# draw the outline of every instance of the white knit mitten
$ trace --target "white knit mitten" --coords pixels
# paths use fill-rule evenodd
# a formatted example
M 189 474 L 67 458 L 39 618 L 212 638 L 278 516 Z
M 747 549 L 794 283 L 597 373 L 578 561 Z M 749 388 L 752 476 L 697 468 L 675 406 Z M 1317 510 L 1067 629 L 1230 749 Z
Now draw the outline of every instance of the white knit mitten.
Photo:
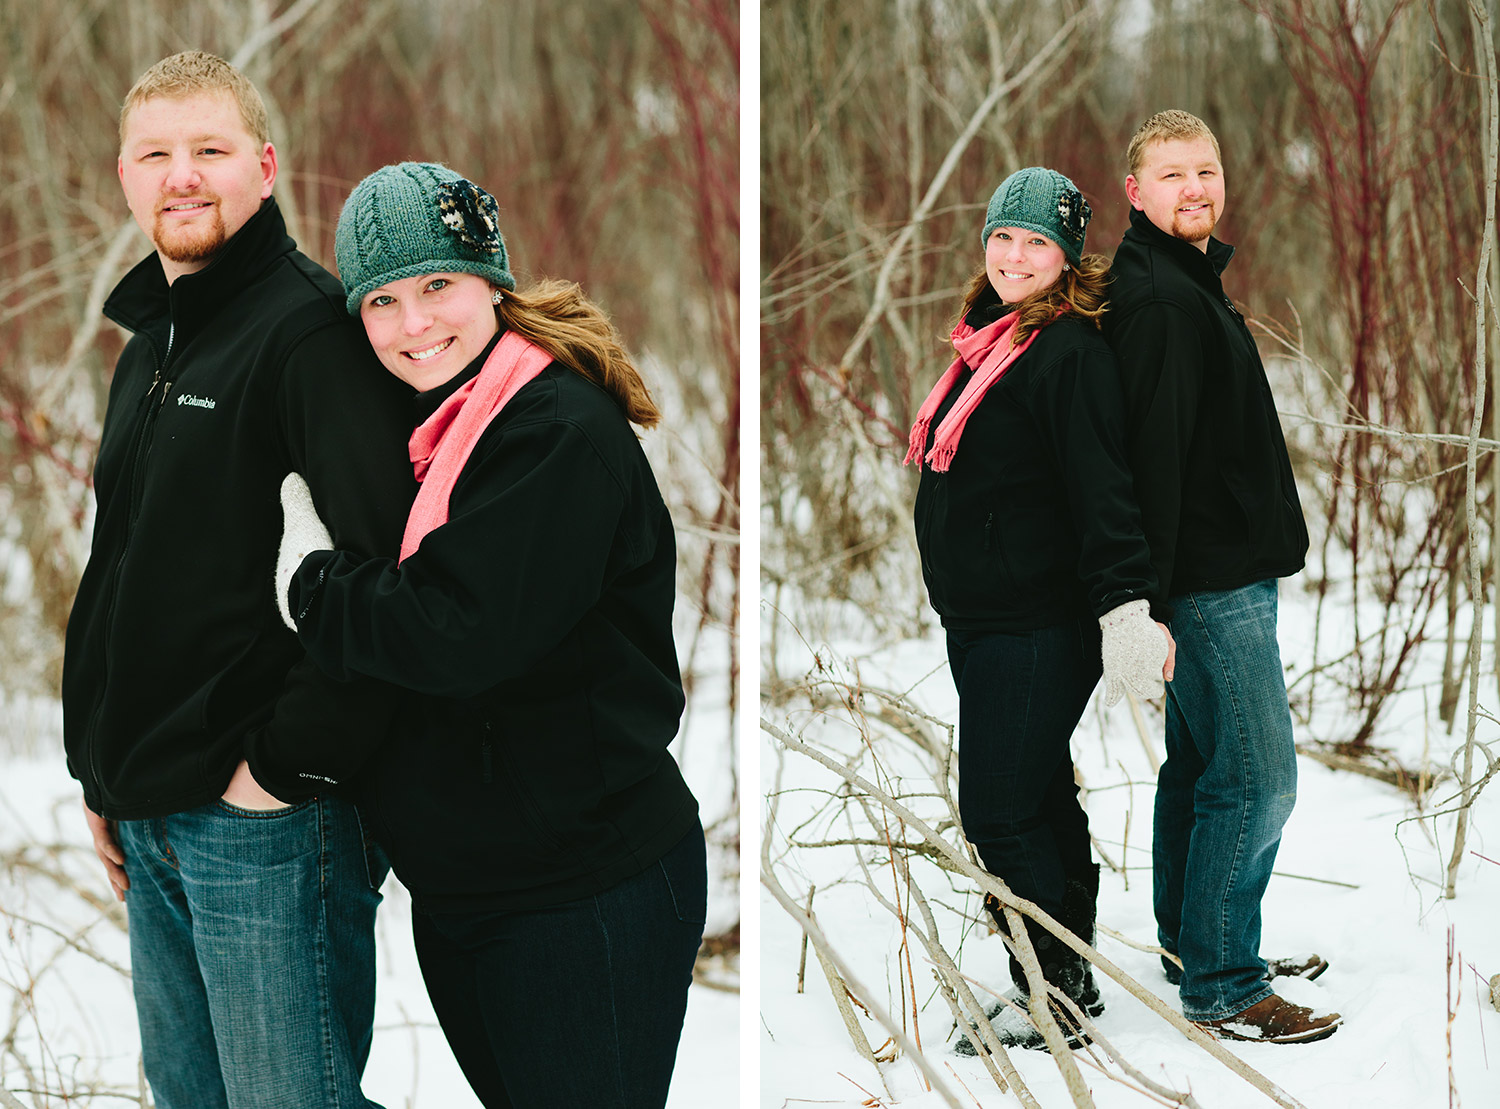
M 1148 600 L 1137 599 L 1118 606 L 1099 618 L 1102 635 L 1103 678 L 1105 685 L 1105 705 L 1112 705 L 1118 702 L 1127 688 L 1139 697 L 1150 699 L 1162 696 L 1164 692 L 1162 671 L 1168 655 L 1168 640 L 1162 629 L 1151 619 Z
M 332 537 L 315 509 L 309 487 L 301 475 L 294 472 L 287 474 L 280 491 L 284 522 L 283 534 L 276 568 L 275 583 L 277 604 L 283 620 L 295 633 L 297 629 L 289 609 L 287 595 L 291 580 L 304 558 L 313 551 L 334 549 Z

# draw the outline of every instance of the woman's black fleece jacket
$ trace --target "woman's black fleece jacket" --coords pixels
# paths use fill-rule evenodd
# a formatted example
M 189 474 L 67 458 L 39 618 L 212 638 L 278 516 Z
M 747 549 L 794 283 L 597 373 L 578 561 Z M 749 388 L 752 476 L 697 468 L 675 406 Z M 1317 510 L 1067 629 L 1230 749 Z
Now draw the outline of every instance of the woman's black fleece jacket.
M 639 443 L 616 401 L 581 375 L 554 363 L 516 393 L 484 431 L 452 490 L 449 521 L 427 535 L 404 563 L 319 551 L 305 559 L 289 591 L 307 654 L 334 676 L 368 675 L 417 691 L 360 783 L 359 804 L 419 908 L 428 911 L 526 908 L 554 904 L 603 890 L 648 867 L 697 825 L 697 805 L 668 750 L 685 704 L 671 628 L 675 591 L 675 545 L 671 521 Z M 417 398 L 422 419 L 481 367 L 487 348 L 463 374 Z
M 988 391 L 969 418 L 948 471 L 939 474 L 923 463 L 914 516 L 923 572 L 933 606 L 948 629 L 1010 632 L 1032 630 L 1093 614 L 1097 617 L 1128 601 L 1149 596 L 1156 586 L 1125 462 L 1123 406 L 1114 356 L 1094 326 L 1075 317 L 1065 317 L 1042 328 L 1032 344 Z M 938 426 L 973 375 L 968 367 L 942 402 L 928 435 L 928 451 Z M 1004 309 L 993 303 L 974 310 L 967 321 L 977 329 L 997 319 Z

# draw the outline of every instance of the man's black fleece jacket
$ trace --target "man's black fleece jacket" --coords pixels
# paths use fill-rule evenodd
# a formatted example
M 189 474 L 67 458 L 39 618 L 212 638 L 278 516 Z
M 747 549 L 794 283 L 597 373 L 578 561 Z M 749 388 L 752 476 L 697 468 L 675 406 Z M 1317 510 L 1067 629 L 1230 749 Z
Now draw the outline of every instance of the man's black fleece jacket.
M 1103 330 L 1118 358 L 1127 408 L 1131 466 L 1142 519 L 1160 586 L 1153 606 L 1166 611 L 1165 597 L 1200 590 L 1224 590 L 1295 573 L 1303 567 L 1309 541 L 1288 454 L 1263 365 L 1245 320 L 1224 292 L 1220 278 L 1234 249 L 1212 237 L 1205 252 L 1158 229 L 1140 210 L 1132 210 L 1131 221 L 1113 261 L 1109 308 Z
M 92 548 L 67 627 L 62 688 L 67 761 L 93 811 L 111 819 L 147 818 L 183 811 L 219 798 L 242 757 L 265 789 L 291 802 L 340 784 L 356 770 L 390 724 L 389 692 L 373 683 L 337 683 L 310 665 L 274 606 L 274 570 L 282 527 L 278 486 L 290 470 L 307 476 L 317 507 L 340 544 L 371 553 L 394 551 L 416 487 L 407 455 L 410 391 L 379 366 L 335 279 L 296 250 L 275 203 L 269 199 L 205 268 L 168 284 L 154 252 L 127 274 L 105 303 L 106 316 L 133 332 L 115 368 L 94 475 L 97 509 Z

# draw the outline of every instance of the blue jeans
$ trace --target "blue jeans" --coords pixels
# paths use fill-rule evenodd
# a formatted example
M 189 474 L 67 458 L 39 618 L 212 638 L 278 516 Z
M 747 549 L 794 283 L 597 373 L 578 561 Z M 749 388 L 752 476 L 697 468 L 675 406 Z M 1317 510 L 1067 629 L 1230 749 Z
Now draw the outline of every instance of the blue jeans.
M 1019 633 L 948 631 L 949 664 L 959 695 L 959 807 L 966 837 L 973 843 L 987 870 L 1001 878 L 1017 896 L 1033 901 L 1059 919 L 1067 880 L 1082 881 L 1092 866 L 1087 818 L 1078 800 L 1069 742 L 1101 673 L 1100 630 L 1092 615 L 1065 624 Z
M 548 1109 L 555 1106 L 587 1106 L 591 1109 L 660 1109 L 666 1101 L 705 918 L 707 882 L 704 834 L 697 826 L 656 863 L 599 894 L 545 908 L 432 914 L 413 911 L 414 940 L 428 993 L 451 1048 L 473 1090 L 487 1109 Z
M 1154 811 L 1154 905 L 1161 945 L 1182 958 L 1181 1005 L 1189 1020 L 1219 1020 L 1235 1014 L 1273 993 L 1260 953 L 1262 899 L 1270 878 L 1283 829 L 1295 803 L 1297 770 L 1291 720 L 1276 633 L 1278 588 L 1274 579 L 1227 591 L 1192 593 L 1173 598 L 1176 613 L 1169 625 L 1178 645 L 1175 678 L 1167 687 L 1166 722 L 1167 759 L 1160 771 Z
M 383 857 L 370 857 L 352 804 L 338 799 L 320 798 L 261 813 L 218 802 L 162 818 L 118 822 L 117 833 L 130 883 L 127 899 L 133 984 L 142 1040 L 144 1067 L 160 1109 L 379 1109 L 361 1093 L 360 1078 L 370 1049 L 374 995 L 374 918 L 385 869 Z

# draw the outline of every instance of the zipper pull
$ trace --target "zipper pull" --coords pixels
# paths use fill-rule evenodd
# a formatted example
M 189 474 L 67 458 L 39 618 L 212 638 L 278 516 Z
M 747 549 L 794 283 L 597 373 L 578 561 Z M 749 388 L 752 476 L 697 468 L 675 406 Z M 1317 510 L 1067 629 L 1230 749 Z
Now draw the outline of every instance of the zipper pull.
M 175 321 L 169 321 L 169 333 L 166 349 L 155 373 L 147 395 L 151 396 L 159 385 L 163 384 L 164 375 L 166 366 L 170 359 L 175 339 Z M 159 403 L 159 407 L 164 405 L 167 394 L 173 382 L 166 381 L 163 390 L 162 397 Z

